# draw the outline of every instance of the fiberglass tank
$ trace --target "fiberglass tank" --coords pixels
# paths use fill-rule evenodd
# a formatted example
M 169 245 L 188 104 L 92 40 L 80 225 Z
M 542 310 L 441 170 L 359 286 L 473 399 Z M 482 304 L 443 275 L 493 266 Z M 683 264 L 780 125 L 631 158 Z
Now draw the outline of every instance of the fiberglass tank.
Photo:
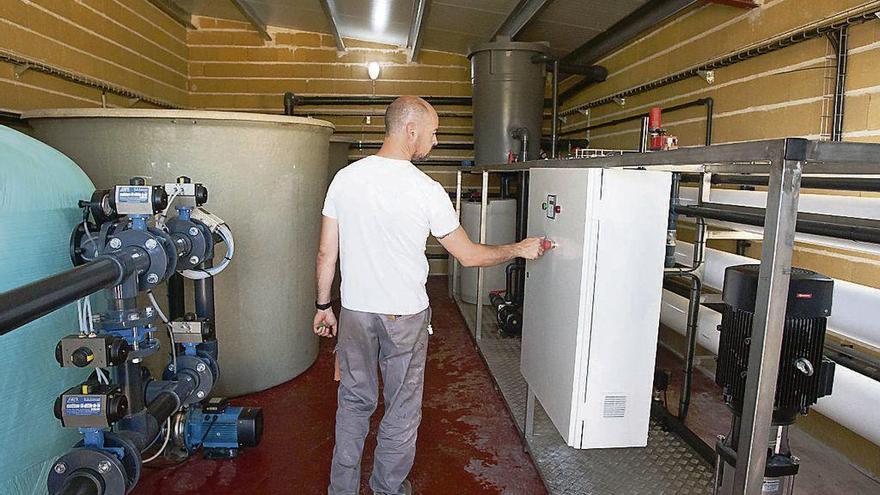
M 323 199 L 328 181 L 328 146 L 333 124 L 310 118 L 232 112 L 116 109 L 62 109 L 30 112 L 24 115 L 38 138 L 69 156 L 87 173 L 97 188 L 108 188 L 116 184 L 127 184 L 130 177 L 141 176 L 155 184 L 173 182 L 181 174 L 207 186 L 210 196 L 205 208 L 225 220 L 234 232 L 235 257 L 229 267 L 215 279 L 215 300 L 221 374 L 216 394 L 234 396 L 269 388 L 297 376 L 315 362 L 319 339 L 311 332 L 315 290 L 314 274 Z M 223 256 L 224 245 L 215 248 L 215 261 Z M 187 303 L 192 298 L 192 285 L 186 283 Z

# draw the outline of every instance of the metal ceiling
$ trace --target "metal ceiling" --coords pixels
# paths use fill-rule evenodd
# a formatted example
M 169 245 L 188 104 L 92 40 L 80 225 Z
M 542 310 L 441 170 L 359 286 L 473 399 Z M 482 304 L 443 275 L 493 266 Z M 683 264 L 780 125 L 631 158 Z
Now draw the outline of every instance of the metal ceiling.
M 247 20 L 235 3 L 244 4 L 257 20 L 267 25 L 310 31 L 333 33 L 334 25 L 342 37 L 385 43 L 406 47 L 411 40 L 415 22 L 420 16 L 413 13 L 416 4 L 428 4 L 421 28 L 421 46 L 427 49 L 464 53 L 475 44 L 489 40 L 495 33 L 514 25 L 519 30 L 514 39 L 522 41 L 547 41 L 555 55 L 562 56 L 569 53 L 649 1 L 647 0 L 392 0 L 172 0 L 191 14 L 242 20 Z

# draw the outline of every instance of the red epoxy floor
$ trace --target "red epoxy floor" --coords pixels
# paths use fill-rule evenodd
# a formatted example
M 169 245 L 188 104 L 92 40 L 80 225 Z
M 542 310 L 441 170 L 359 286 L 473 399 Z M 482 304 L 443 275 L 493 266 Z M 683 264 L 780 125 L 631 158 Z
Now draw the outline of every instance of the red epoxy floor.
M 419 432 L 415 464 L 410 477 L 418 494 L 545 494 L 545 489 L 531 460 L 523 451 L 522 442 L 486 367 L 474 347 L 464 321 L 448 296 L 445 277 L 431 277 L 427 286 L 433 309 L 433 334 L 429 346 L 422 421 Z M 265 428 L 261 446 L 242 453 L 236 460 L 210 461 L 197 456 L 182 464 L 161 469 L 147 468 L 133 493 L 137 495 L 158 494 L 248 494 L 326 494 L 333 444 L 333 434 L 337 387 L 333 381 L 333 341 L 322 339 L 318 361 L 302 375 L 289 382 L 265 391 L 236 399 L 234 404 L 263 407 Z M 361 493 L 370 494 L 368 483 L 377 426 L 383 410 L 381 399 L 364 452 Z

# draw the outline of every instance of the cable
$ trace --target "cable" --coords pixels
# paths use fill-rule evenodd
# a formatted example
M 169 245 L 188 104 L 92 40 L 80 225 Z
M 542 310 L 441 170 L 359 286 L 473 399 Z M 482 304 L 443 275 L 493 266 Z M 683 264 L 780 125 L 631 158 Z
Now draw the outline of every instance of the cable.
M 108 385 L 110 382 L 109 378 L 105 375 L 103 370 L 100 368 L 96 368 L 96 372 L 99 383 L 104 383 L 102 384 Z
M 210 431 L 216 422 L 218 418 L 218 415 L 214 415 L 211 422 L 209 424 L 202 436 L 197 446 L 196 445 L 197 448 L 202 446 Z
M 162 230 L 165 230 L 165 220 L 167 217 L 168 210 L 170 209 L 174 200 L 180 192 L 176 191 L 169 197 L 166 208 L 157 216 L 156 221 L 156 226 Z
M 83 219 L 83 226 L 85 234 L 91 244 L 95 249 L 96 254 L 98 250 L 97 242 L 92 236 L 88 227 L 87 217 Z M 91 261 L 95 258 L 89 258 L 80 253 L 80 255 L 84 261 Z
M 162 445 L 158 451 L 154 455 L 147 459 L 143 461 L 143 464 L 149 463 L 159 457 L 165 449 L 169 441 L 171 433 L 171 418 L 169 417 L 166 423 L 166 433 L 165 438 Z
M 217 232 L 227 246 L 227 251 L 221 263 L 214 267 L 203 269 L 184 270 L 180 272 L 184 277 L 195 280 L 200 280 L 215 276 L 224 270 L 228 266 L 232 259 L 234 254 L 234 241 L 232 232 L 227 225 L 223 224 L 217 227 Z
M 153 294 L 152 290 L 148 290 L 147 295 L 150 302 L 163 322 L 165 323 L 171 346 L 171 356 L 175 374 L 178 371 L 176 354 L 177 354 L 176 344 L 173 333 L 171 323 L 161 309 Z

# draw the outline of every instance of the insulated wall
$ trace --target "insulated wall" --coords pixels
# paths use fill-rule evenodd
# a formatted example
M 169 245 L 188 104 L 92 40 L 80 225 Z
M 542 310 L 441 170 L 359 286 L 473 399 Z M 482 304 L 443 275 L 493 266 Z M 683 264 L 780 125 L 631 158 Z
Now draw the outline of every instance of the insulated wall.
M 102 107 L 102 90 L 41 72 L 35 69 L 26 69 L 25 61 L 37 62 L 71 74 L 81 79 L 108 84 L 129 90 L 170 106 L 188 106 L 188 59 L 185 28 L 176 23 L 147 0 L 2 0 L 0 7 L 0 110 L 15 113 L 40 108 L 75 107 Z M 157 106 L 109 93 L 105 96 L 107 106 Z
M 597 124 L 649 111 L 652 106 L 670 107 L 704 97 L 714 98 L 713 143 L 724 143 L 796 136 L 814 139 L 830 139 L 836 58 L 832 44 L 824 35 L 715 70 L 713 84 L 696 76 L 646 92 L 626 97 L 625 104 L 609 103 L 591 108 L 588 116 L 571 112 L 561 130 L 565 137 L 584 137 L 586 124 Z M 607 82 L 586 88 L 564 103 L 563 112 L 747 48 L 780 39 L 796 32 L 880 8 L 880 2 L 860 0 L 765 0 L 759 8 L 743 9 L 703 1 L 597 61 L 609 69 Z M 851 26 L 848 31 L 849 54 L 845 93 L 844 141 L 880 142 L 880 71 L 880 19 Z M 880 288 L 880 257 L 865 250 L 841 248 L 798 242 L 792 259 L 795 265 L 869 287 Z M 798 423 L 873 473 L 880 474 L 880 448 L 814 413 Z M 664 115 L 664 126 L 684 146 L 703 145 L 706 131 L 705 107 L 696 107 Z M 590 135 L 594 147 L 633 149 L 638 147 L 639 123 L 635 121 L 592 131 Z M 761 242 L 750 242 L 744 253 L 754 258 L 760 257 Z M 713 248 L 733 251 L 736 246 L 733 241 L 710 241 Z M 858 349 L 880 358 L 880 348 L 855 344 Z M 685 221 L 680 224 L 680 236 L 690 239 L 692 231 Z M 811 201 L 804 195 L 830 192 L 803 190 L 801 203 Z M 876 197 L 875 193 L 844 192 L 839 194 Z M 574 84 L 575 77 L 562 84 L 562 91 Z M 874 331 L 867 321 L 865 330 Z

